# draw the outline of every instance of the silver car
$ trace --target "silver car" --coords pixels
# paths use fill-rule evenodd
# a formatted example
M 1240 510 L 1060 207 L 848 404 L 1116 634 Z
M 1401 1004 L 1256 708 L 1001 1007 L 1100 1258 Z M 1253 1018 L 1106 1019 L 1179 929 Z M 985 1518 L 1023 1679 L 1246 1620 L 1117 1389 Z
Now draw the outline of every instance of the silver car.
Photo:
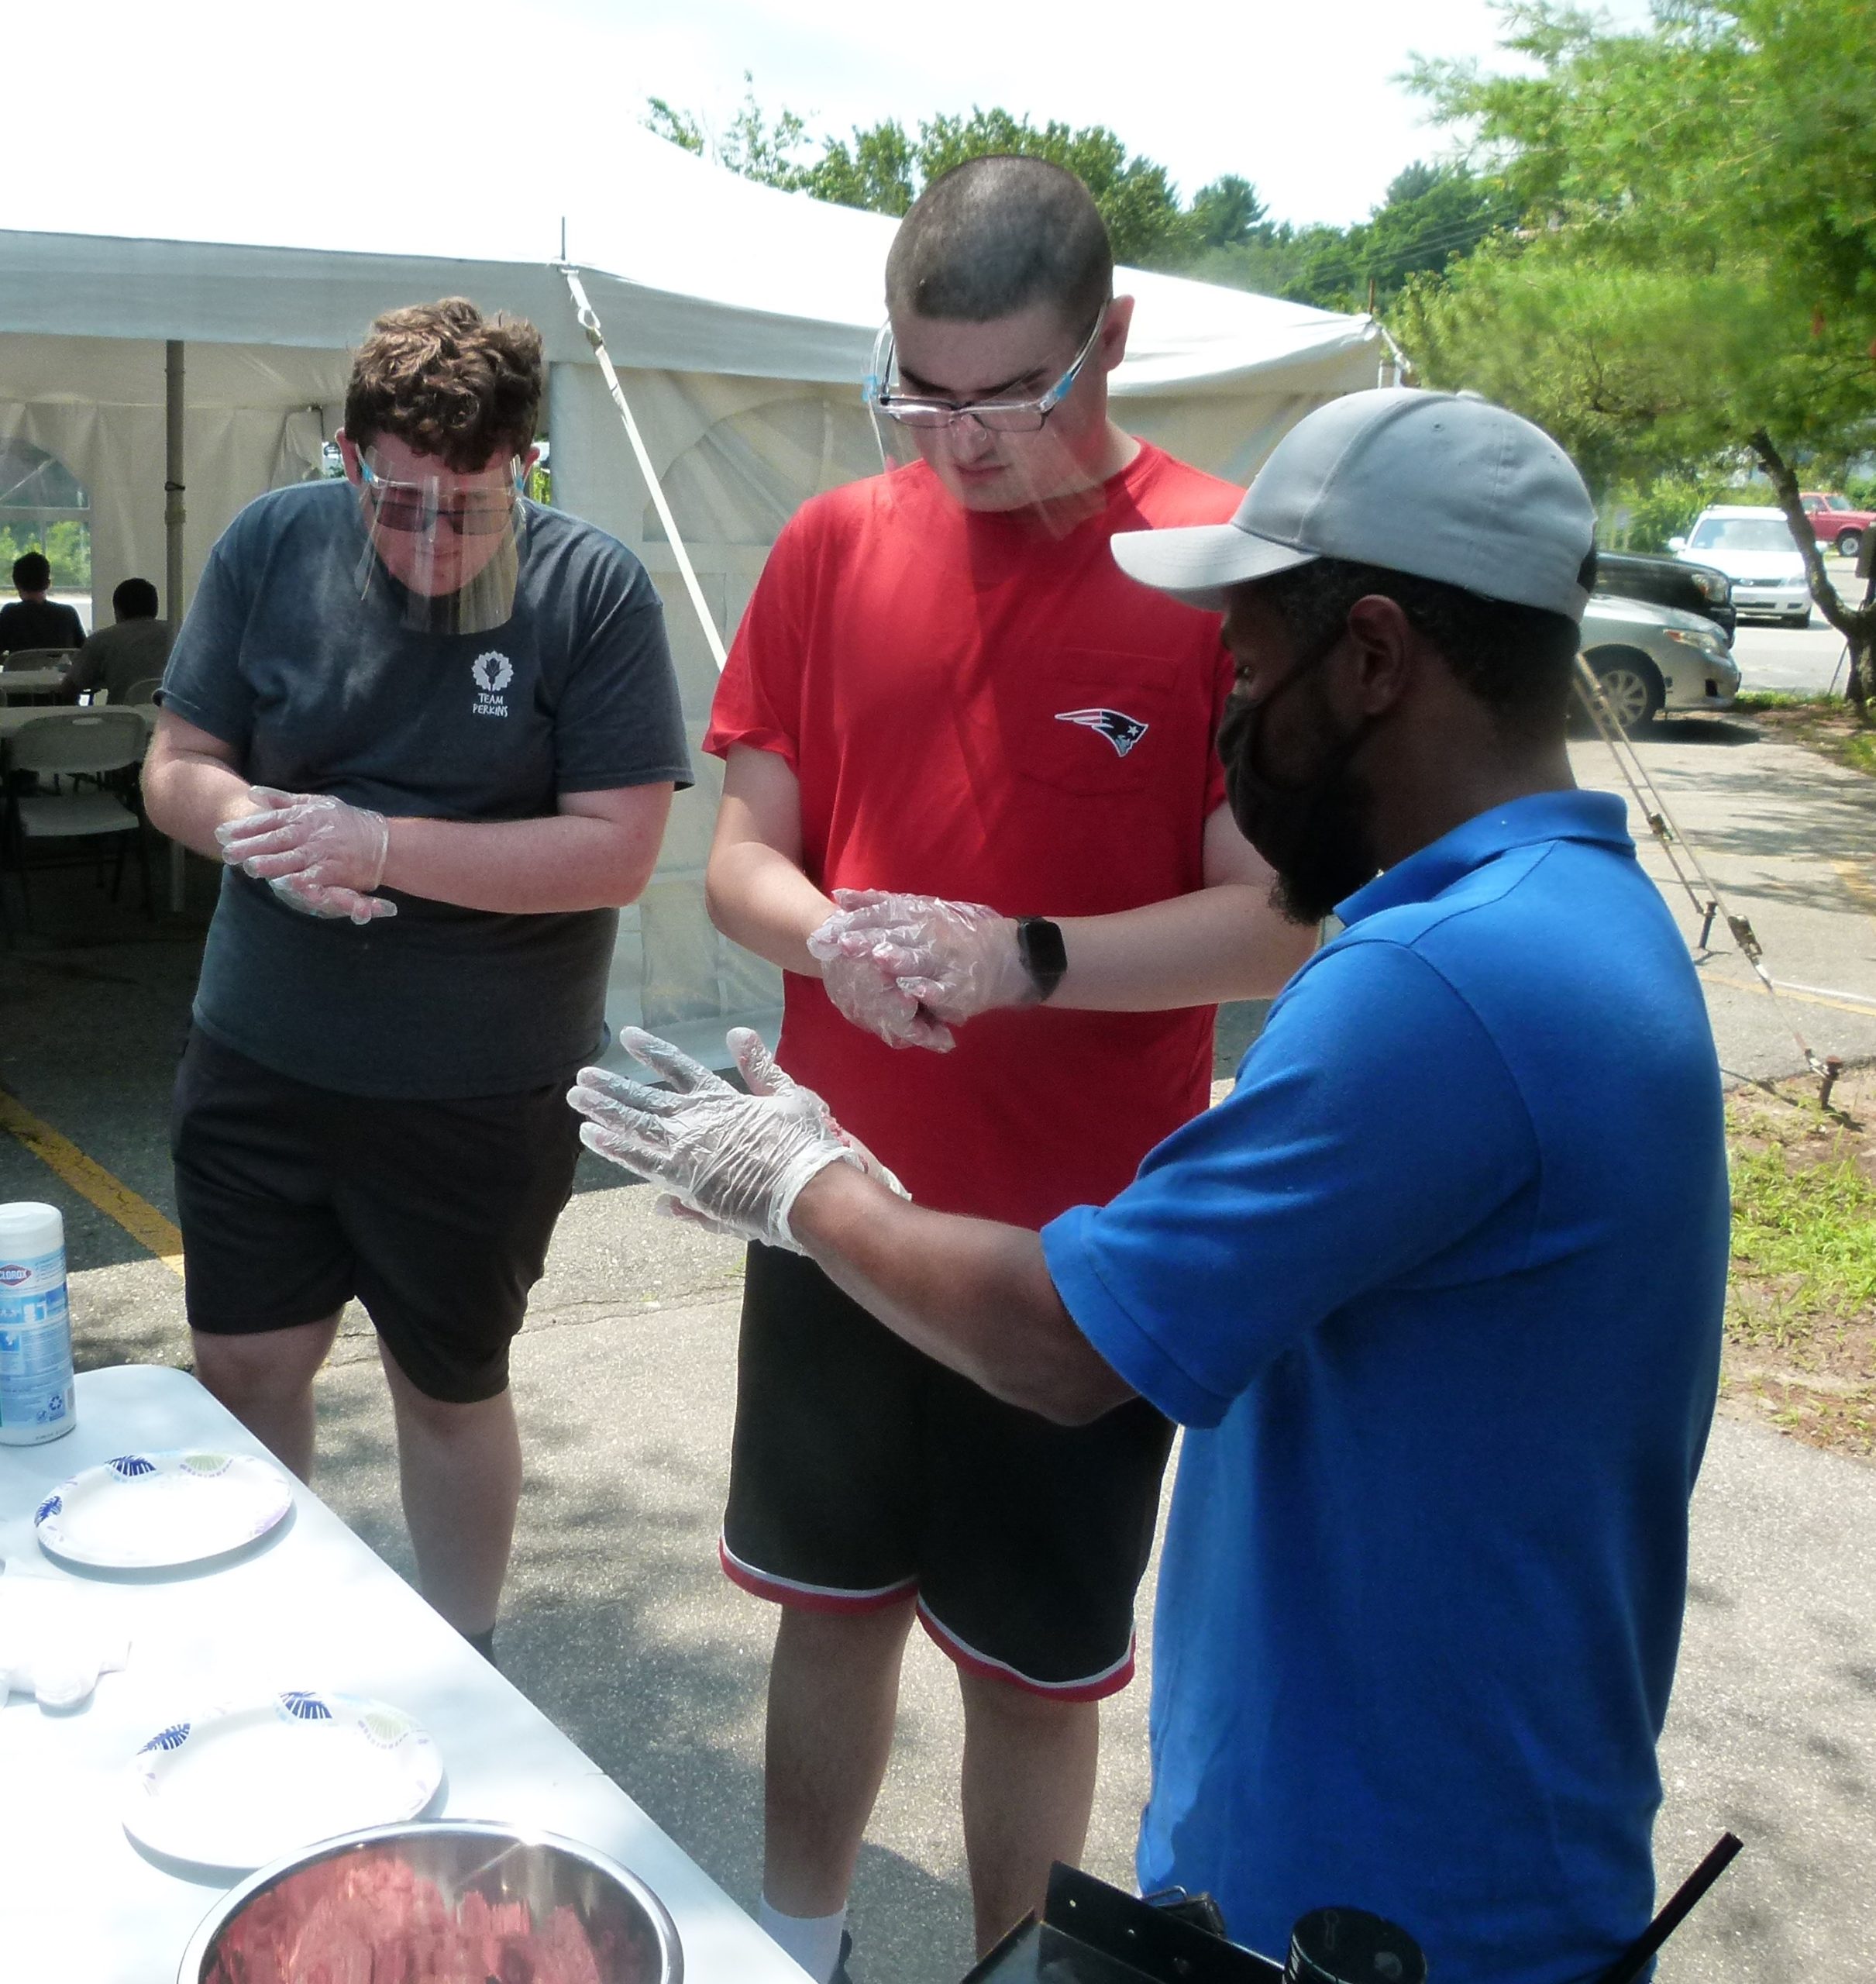
M 1705 617 L 1641 601 L 1597 594 L 1592 598 L 1582 624 L 1582 648 L 1624 729 L 1631 732 L 1645 727 L 1664 708 L 1676 711 L 1726 709 L 1734 702 L 1741 678 L 1723 632 Z

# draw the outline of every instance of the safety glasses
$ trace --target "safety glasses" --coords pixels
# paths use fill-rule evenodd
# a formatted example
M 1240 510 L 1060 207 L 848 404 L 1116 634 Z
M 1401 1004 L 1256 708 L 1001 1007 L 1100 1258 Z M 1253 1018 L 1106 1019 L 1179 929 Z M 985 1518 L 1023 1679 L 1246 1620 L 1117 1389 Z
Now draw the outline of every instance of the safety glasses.
M 358 462 L 363 484 L 371 496 L 373 522 L 387 530 L 411 535 L 430 532 L 446 523 L 459 536 L 487 536 L 499 534 L 511 527 L 523 474 L 518 460 L 511 463 L 511 480 L 506 487 L 476 487 L 444 491 L 432 483 L 394 482 L 377 476 L 361 453 Z
M 969 402 L 907 394 L 886 390 L 896 367 L 896 350 L 890 323 L 883 328 L 876 343 L 872 367 L 864 382 L 866 401 L 880 414 L 909 429 L 929 430 L 945 429 L 966 418 L 992 433 L 1034 433 L 1044 428 L 1048 416 L 1068 395 L 1094 349 L 1107 319 L 1107 305 L 1103 304 L 1093 327 L 1069 368 L 1048 391 L 1034 400 L 990 400 Z

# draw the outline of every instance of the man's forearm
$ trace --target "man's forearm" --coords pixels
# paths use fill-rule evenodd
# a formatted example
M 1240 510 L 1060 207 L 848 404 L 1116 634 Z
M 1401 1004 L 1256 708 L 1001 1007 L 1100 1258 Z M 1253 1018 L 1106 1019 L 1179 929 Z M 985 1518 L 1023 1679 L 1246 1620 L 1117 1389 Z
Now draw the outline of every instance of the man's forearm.
M 1048 1275 L 1038 1235 L 1024 1228 L 932 1212 L 905 1203 L 848 1164 L 833 1164 L 820 1173 L 797 1196 L 788 1220 L 796 1239 L 842 1288 L 913 1346 L 1006 1401 L 1065 1424 L 1087 1423 L 1133 1395 L 1125 1381 L 1100 1359 L 1071 1320 Z
M 402 817 L 391 818 L 389 846 L 380 886 L 414 896 L 491 913 L 536 914 L 618 907 L 637 900 L 656 859 L 659 833 L 624 835 L 613 822 L 573 813 L 511 822 L 470 822 Z
M 734 942 L 787 970 L 805 976 L 821 976 L 823 966 L 807 949 L 807 937 L 835 912 L 835 905 L 787 855 L 759 842 L 748 840 L 713 850 L 706 878 L 706 906 L 713 925 Z
M 1233 881 L 1162 902 L 1099 917 L 1061 919 L 1068 969 L 1048 1003 L 1056 1008 L 1113 1011 L 1151 1011 L 1274 996 L 1315 949 L 1316 932 L 1287 923 L 1271 905 L 1265 889 Z

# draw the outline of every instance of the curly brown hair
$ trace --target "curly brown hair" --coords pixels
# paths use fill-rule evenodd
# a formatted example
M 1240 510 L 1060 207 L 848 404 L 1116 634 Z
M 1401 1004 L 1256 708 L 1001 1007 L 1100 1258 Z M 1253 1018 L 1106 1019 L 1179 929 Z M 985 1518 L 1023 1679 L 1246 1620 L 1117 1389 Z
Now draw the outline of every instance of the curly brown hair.
M 544 377 L 542 337 L 531 322 L 501 314 L 486 318 L 475 304 L 463 298 L 392 310 L 376 319 L 355 359 L 345 403 L 346 438 L 361 448 L 381 433 L 394 435 L 458 473 L 480 470 L 497 452 L 521 456 L 534 443 Z

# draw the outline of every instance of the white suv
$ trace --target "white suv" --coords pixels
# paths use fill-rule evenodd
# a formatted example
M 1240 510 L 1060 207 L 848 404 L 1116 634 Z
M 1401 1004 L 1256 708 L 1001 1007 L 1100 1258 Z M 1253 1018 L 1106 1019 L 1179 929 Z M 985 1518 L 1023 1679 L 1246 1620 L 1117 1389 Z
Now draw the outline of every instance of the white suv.
M 1783 512 L 1777 508 L 1749 506 L 1713 506 L 1702 511 L 1687 537 L 1670 539 L 1670 547 L 1683 561 L 1713 566 L 1726 574 L 1731 583 L 1733 604 L 1739 616 L 1768 615 L 1797 627 L 1809 625 L 1812 602 L 1803 562 Z

